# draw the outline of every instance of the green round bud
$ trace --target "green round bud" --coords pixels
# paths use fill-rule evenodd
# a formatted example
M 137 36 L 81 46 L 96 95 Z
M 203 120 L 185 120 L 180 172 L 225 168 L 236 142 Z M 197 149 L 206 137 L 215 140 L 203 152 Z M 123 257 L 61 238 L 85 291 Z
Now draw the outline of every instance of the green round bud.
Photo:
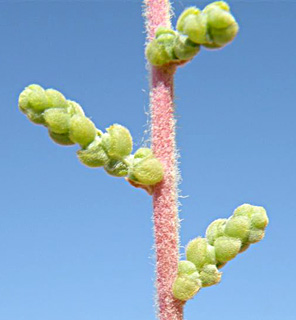
M 207 25 L 207 40 L 202 44 L 205 46 L 212 49 L 219 48 L 225 45 L 233 40 L 237 34 L 239 28 L 235 18 L 231 15 L 229 7 L 226 3 L 222 1 L 218 1 L 211 4 L 205 7 L 202 14 L 206 17 Z
M 155 38 L 157 38 L 161 35 L 166 34 L 170 34 L 175 35 L 175 31 L 172 30 L 172 29 L 161 26 L 159 27 L 158 27 L 155 33 Z
M 159 160 L 153 157 L 147 157 L 140 160 L 135 160 L 133 165 L 130 167 L 129 174 L 129 179 L 143 185 L 154 185 L 158 183 L 163 180 L 164 174 L 164 172 L 162 164 Z
M 140 148 L 135 152 L 134 157 L 134 159 L 142 159 L 148 157 L 153 157 L 153 153 L 151 149 L 149 148 Z
M 218 271 L 217 267 L 214 265 L 205 265 L 202 269 L 200 273 L 200 279 L 202 283 L 202 287 L 206 287 L 214 285 L 219 283 L 221 280 L 222 273 Z
M 225 226 L 225 235 L 230 236 L 228 237 L 238 238 L 242 240 L 243 241 L 247 239 L 249 235 L 251 225 L 250 222 L 249 218 L 248 218 L 244 216 L 240 216 L 236 217 L 229 218 Z
M 193 272 L 193 273 L 189 275 L 185 274 L 177 277 L 174 282 L 172 287 L 172 291 L 175 298 L 182 301 L 186 301 L 193 298 L 198 291 L 200 290 L 202 284 L 199 278 L 199 273 L 197 272 Z
M 184 25 L 184 32 L 189 38 L 192 42 L 199 44 L 203 44 L 208 42 L 209 40 L 208 34 L 207 19 L 206 15 L 202 14 L 197 15 L 199 16 L 193 16 L 193 15 L 188 17 L 185 24 Z
M 176 39 L 174 48 L 174 52 L 177 58 L 181 60 L 189 60 L 193 58 L 200 50 L 200 46 L 197 44 L 191 41 L 188 37 L 183 35 L 179 35 Z
M 173 52 L 176 35 L 174 34 L 169 33 L 165 33 L 160 35 L 149 43 L 146 48 L 146 56 L 148 60 L 152 65 L 157 66 L 161 66 L 175 60 L 174 52 Z
M 116 177 L 123 177 L 127 175 L 128 173 L 128 166 L 124 162 L 115 160 L 110 160 L 104 167 L 104 168 L 108 174 L 109 174 Z
M 54 132 L 60 134 L 68 133 L 69 129 L 70 119 L 70 115 L 68 114 L 66 109 L 58 108 L 51 108 L 53 109 L 48 109 L 44 111 L 44 117 L 45 121 L 51 132 Z
M 35 124 L 44 125 L 45 123 L 44 116 L 43 118 L 43 113 L 37 112 L 35 112 L 35 111 L 31 109 L 27 109 L 26 112 L 26 114 L 29 120 Z
M 109 157 L 116 160 L 120 160 L 125 157 L 129 155 L 130 155 L 131 152 L 133 147 L 133 143 L 131 135 L 128 129 L 118 124 L 115 124 L 107 128 L 107 133 L 103 135 L 102 140 L 102 144 Z
M 198 8 L 194 7 L 190 7 L 186 9 L 185 9 L 179 17 L 177 23 L 176 28 L 179 32 L 184 33 L 184 26 L 186 22 L 188 17 L 191 16 L 195 16 L 195 17 L 200 14 L 200 10 Z
M 96 139 L 85 149 L 84 149 L 77 151 L 77 154 L 80 161 L 87 166 L 92 167 L 100 167 L 106 165 L 109 160 L 109 159 L 101 144 L 101 139 Z
M 256 212 L 252 214 L 251 219 L 251 223 L 253 227 L 260 229 L 265 229 L 269 222 L 268 216 L 267 215 L 263 207 L 264 212 Z
M 199 237 L 189 242 L 189 243 L 186 248 L 186 259 L 194 263 L 198 271 L 201 270 L 204 265 L 209 264 L 216 264 L 215 253 L 214 247 L 209 245 L 206 239 L 204 238 Z
M 215 241 L 218 237 L 224 236 L 224 234 L 225 226 L 228 220 L 226 219 L 218 219 L 214 221 L 208 226 L 208 227 L 206 231 L 206 237 L 210 245 L 213 245 Z
M 70 120 L 69 132 L 69 136 L 72 141 L 79 144 L 83 147 L 87 146 L 95 139 L 96 135 L 96 130 L 95 126 L 91 120 L 89 118 L 78 115 L 74 115 Z
M 239 253 L 242 243 L 240 239 L 232 238 L 224 236 L 223 236 L 216 239 L 214 244 L 216 256 L 217 261 L 222 262 L 227 262 L 231 260 Z
M 260 241 L 264 238 L 265 233 L 264 230 L 260 229 L 253 228 L 255 229 L 251 229 L 248 240 L 248 243 L 256 243 Z
M 252 213 L 253 214 L 255 206 L 253 206 L 249 204 L 244 204 L 236 208 L 233 214 L 233 216 L 245 216 L 249 218 L 251 218 Z
M 73 145 L 76 144 L 72 141 L 70 139 L 68 134 L 59 134 L 52 132 L 49 129 L 49 135 L 52 140 L 58 144 L 62 145 L 64 146 Z
M 230 42 L 234 39 L 238 32 L 239 28 L 237 23 L 234 23 L 227 28 L 225 29 L 219 29 L 211 28 L 210 30 L 210 34 L 213 41 L 216 45 L 220 46 L 224 46 Z
M 263 229 L 267 226 L 269 221 L 267 216 L 266 211 L 262 206 L 255 206 L 248 204 L 244 204 L 235 209 L 235 210 L 233 214 L 235 216 L 244 216 L 248 217 L 251 221 L 251 225 L 256 228 Z
M 28 109 L 32 109 L 32 111 L 39 113 L 43 112 L 48 106 L 48 103 L 46 95 L 44 90 L 41 86 L 33 84 L 25 88 L 25 89 L 21 94 L 19 98 L 19 106 L 22 111 L 26 113 Z
M 217 7 L 210 10 L 207 13 L 207 21 L 210 28 L 220 29 L 224 29 L 229 27 L 230 25 L 235 24 L 236 24 L 236 22 L 233 16 L 227 11 L 223 10 L 218 7 Z
M 64 95 L 59 92 L 59 91 L 52 89 L 47 89 L 45 92 L 48 101 L 48 105 L 47 108 L 67 108 L 68 106 L 67 100 L 65 99 Z
M 217 7 L 223 10 L 230 12 L 230 8 L 229 6 L 226 2 L 222 1 L 216 1 L 212 3 L 211 3 L 204 8 L 203 11 L 203 12 L 207 13 L 207 12 L 212 10 L 213 9 L 217 8 Z
M 185 260 L 181 261 L 179 261 L 178 266 L 178 276 L 186 274 L 189 275 L 197 271 L 195 264 L 189 261 Z
M 77 115 L 85 116 L 84 112 L 81 106 L 77 103 L 73 101 L 69 100 L 67 100 L 68 106 L 68 110 L 67 108 L 68 113 L 72 116 Z
M 29 92 L 30 92 L 26 87 L 26 89 L 22 91 L 20 95 L 19 94 L 18 105 L 20 110 L 25 113 L 30 109 L 29 100 Z

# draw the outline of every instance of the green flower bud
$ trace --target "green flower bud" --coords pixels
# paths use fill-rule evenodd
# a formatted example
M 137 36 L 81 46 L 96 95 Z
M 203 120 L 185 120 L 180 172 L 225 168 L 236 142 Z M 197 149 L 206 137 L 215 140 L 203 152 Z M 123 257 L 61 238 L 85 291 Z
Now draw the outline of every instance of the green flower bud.
M 19 101 L 19 107 L 23 112 L 27 113 L 27 109 L 32 109 L 33 112 L 39 113 L 43 112 L 47 107 L 48 109 L 48 103 L 46 95 L 44 90 L 41 86 L 33 84 L 25 88 L 25 90 L 20 94 Z
M 207 22 L 207 18 L 203 13 L 196 16 L 192 15 L 188 17 L 185 24 L 184 25 L 184 34 L 188 35 L 189 39 L 193 42 L 199 44 L 209 43 L 208 29 Z
M 52 89 L 47 89 L 45 92 L 47 97 L 48 103 L 47 109 L 48 108 L 67 108 L 68 106 L 67 100 L 65 98 L 59 91 Z
M 174 52 L 177 58 L 181 60 L 189 60 L 193 58 L 200 50 L 200 46 L 197 44 L 191 41 L 188 37 L 183 35 L 179 35 L 176 39 L 174 48 Z
M 81 106 L 77 103 L 73 101 L 69 100 L 67 100 L 68 106 L 68 110 L 67 108 L 68 113 L 72 116 L 74 115 L 78 115 L 85 116 L 84 112 Z
M 264 230 L 255 228 L 253 229 L 251 229 L 248 240 L 248 243 L 255 243 L 261 241 L 264 237 L 265 233 Z
M 25 90 L 23 90 L 19 96 L 18 103 L 19 108 L 22 112 L 26 113 L 29 108 L 30 110 L 29 99 L 29 92 L 30 92 L 27 87 Z
M 206 237 L 210 245 L 213 245 L 215 241 L 218 237 L 224 236 L 224 234 L 225 226 L 228 220 L 226 219 L 218 219 L 214 221 L 208 226 L 208 227 L 206 231 Z
M 227 4 L 223 2 L 216 2 L 209 5 L 203 10 L 203 14 L 205 15 L 207 20 L 208 33 L 209 41 L 204 44 L 208 47 L 212 47 L 214 48 L 223 46 L 230 42 L 234 39 L 238 32 L 239 27 L 233 16 L 231 14 L 229 8 Z
M 231 25 L 236 23 L 235 19 L 234 18 L 228 11 L 222 10 L 218 7 L 217 7 L 210 10 L 208 11 L 207 15 L 207 19 L 209 27 L 217 29 L 223 29 L 227 28 Z
M 184 26 L 186 22 L 188 17 L 191 16 L 195 16 L 195 17 L 200 14 L 200 10 L 198 8 L 194 7 L 190 7 L 186 9 L 185 9 L 182 13 L 178 19 L 176 27 L 177 30 L 182 33 L 186 33 L 184 31 Z
M 229 237 L 223 236 L 216 239 L 214 244 L 216 256 L 217 261 L 222 262 L 227 262 L 231 260 L 239 253 L 242 243 L 240 239 L 231 238 Z
M 35 112 L 35 111 L 31 109 L 27 109 L 26 114 L 29 120 L 36 124 L 43 125 L 45 124 L 45 121 L 42 113 L 38 112 Z
M 204 265 L 209 264 L 216 264 L 215 254 L 215 250 L 213 246 L 210 246 L 205 238 L 201 238 L 199 237 L 189 242 L 186 249 L 186 259 L 194 263 L 198 271 L 201 270 Z
M 197 271 L 195 264 L 189 261 L 185 260 L 181 261 L 179 261 L 178 266 L 178 276 L 186 274 L 189 275 Z
M 134 159 L 142 159 L 148 157 L 153 157 L 153 153 L 151 149 L 149 148 L 140 148 L 135 152 L 134 157 Z
M 102 146 L 101 139 L 97 138 L 99 139 L 96 139 L 85 149 L 77 151 L 77 154 L 80 161 L 87 166 L 92 167 L 100 167 L 106 165 L 109 160 L 108 156 L 107 155 Z
M 109 157 L 116 160 L 119 160 L 127 156 L 131 153 L 133 146 L 132 138 L 128 129 L 118 124 L 115 124 L 107 128 L 107 133 L 103 135 L 102 142 L 102 144 Z
M 141 159 L 135 159 L 135 160 L 129 171 L 129 179 L 143 185 L 154 185 L 158 183 L 163 180 L 164 173 L 162 164 L 159 160 L 153 157 L 148 156 L 140 160 Z
M 227 28 L 223 29 L 219 29 L 211 28 L 210 30 L 210 34 L 213 41 L 215 45 L 220 46 L 224 46 L 233 40 L 237 34 L 239 29 L 237 23 L 233 23 L 235 24 L 231 25 Z
M 175 35 L 175 31 L 172 30 L 172 29 L 161 26 L 159 27 L 158 27 L 155 33 L 155 38 L 157 38 L 162 35 L 165 34 L 170 34 Z
M 53 109 L 48 109 L 44 111 L 44 117 L 45 121 L 51 132 L 54 132 L 60 134 L 68 133 L 69 129 L 70 121 L 70 115 L 68 114 L 66 109 L 58 108 L 51 108 Z
M 245 216 L 249 218 L 251 218 L 251 216 L 253 213 L 255 206 L 253 206 L 249 204 L 244 204 L 236 208 L 233 214 L 233 216 Z
M 216 1 L 212 3 L 211 3 L 204 8 L 203 12 L 207 13 L 207 12 L 212 10 L 213 9 L 217 8 L 217 7 L 228 12 L 230 12 L 230 8 L 228 4 L 226 2 L 222 1 Z
M 79 144 L 83 147 L 87 146 L 95 139 L 96 135 L 96 130 L 95 126 L 91 120 L 89 118 L 78 115 L 74 115 L 71 119 L 70 121 L 69 134 L 70 139 L 74 142 Z
M 251 226 L 249 218 L 243 216 L 240 216 L 236 217 L 229 218 L 225 226 L 225 235 L 230 236 L 228 237 L 238 238 L 244 241 L 248 238 Z
M 178 267 L 178 275 L 176 279 L 173 284 L 172 290 L 175 298 L 182 301 L 186 301 L 194 297 L 194 296 L 200 289 L 202 284 L 199 278 L 199 274 L 196 270 L 195 265 L 188 261 L 180 261 Z
M 217 267 L 214 265 L 205 265 L 202 269 L 200 273 L 200 279 L 202 283 L 202 287 L 206 287 L 214 285 L 219 283 L 221 280 L 222 273 L 218 271 Z
M 175 55 L 174 54 L 174 46 L 176 35 L 171 33 L 163 33 L 149 43 L 146 48 L 146 56 L 148 60 L 152 65 L 157 66 L 161 66 L 170 62 L 176 59 Z
M 127 175 L 128 173 L 128 166 L 124 162 L 115 160 L 110 160 L 104 167 L 104 168 L 108 174 L 109 174 L 116 177 L 123 177 Z
M 251 217 L 251 226 L 259 229 L 265 229 L 269 222 L 269 220 L 265 210 L 263 207 L 257 207 L 258 209 L 256 210 L 255 208 L 254 212 Z
M 68 134 L 59 134 L 52 132 L 49 129 L 49 135 L 52 140 L 58 144 L 62 145 L 64 146 L 73 145 L 76 144 L 72 141 L 70 139 Z
M 263 207 L 259 206 L 255 206 L 248 204 L 244 204 L 235 209 L 233 216 L 244 216 L 248 217 L 251 221 L 251 225 L 256 228 L 263 229 L 267 226 L 269 221 L 266 211 Z

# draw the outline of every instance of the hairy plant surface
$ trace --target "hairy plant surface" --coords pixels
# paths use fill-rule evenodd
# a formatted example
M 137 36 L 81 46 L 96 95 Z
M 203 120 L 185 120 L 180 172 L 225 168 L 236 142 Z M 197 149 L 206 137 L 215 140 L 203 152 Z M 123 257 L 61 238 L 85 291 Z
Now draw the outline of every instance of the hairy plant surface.
M 201 10 L 195 7 L 186 8 L 178 19 L 175 30 L 171 25 L 171 8 L 168 0 L 145 0 L 145 11 L 147 38 L 145 53 L 149 63 L 151 84 L 150 97 L 152 148 L 140 148 L 133 153 L 133 141 L 129 130 L 120 124 L 113 124 L 103 132 L 87 117 L 79 104 L 66 98 L 55 89 L 43 89 L 40 85 L 33 84 L 26 87 L 19 97 L 19 108 L 31 122 L 46 127 L 51 139 L 58 144 L 65 146 L 77 144 L 81 147 L 77 153 L 78 159 L 87 167 L 103 167 L 108 174 L 117 177 L 124 177 L 131 185 L 145 189 L 153 198 L 153 212 L 156 260 L 157 315 L 160 320 L 183 320 L 183 308 L 186 301 L 194 297 L 200 289 L 217 284 L 221 281 L 221 268 L 240 253 L 245 251 L 250 245 L 262 240 L 269 221 L 264 207 L 244 204 L 237 208 L 229 219 L 217 219 L 208 226 L 205 238 L 198 237 L 189 242 L 186 248 L 186 260 L 179 261 L 178 177 L 176 144 L 175 139 L 174 77 L 177 68 L 193 59 L 203 47 L 207 49 L 220 49 L 230 43 L 238 33 L 239 27 L 227 4 L 222 1 L 213 2 Z

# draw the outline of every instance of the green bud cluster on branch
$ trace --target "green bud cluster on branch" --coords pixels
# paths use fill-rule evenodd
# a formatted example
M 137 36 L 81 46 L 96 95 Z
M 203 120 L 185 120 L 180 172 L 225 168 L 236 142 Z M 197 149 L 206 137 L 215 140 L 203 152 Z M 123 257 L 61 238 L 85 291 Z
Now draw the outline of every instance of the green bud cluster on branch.
M 133 143 L 131 135 L 128 129 L 118 124 L 114 124 L 107 128 L 105 133 L 97 129 L 93 122 L 87 117 L 79 104 L 73 101 L 68 100 L 59 92 L 53 89 L 44 90 L 41 86 L 33 84 L 27 87 L 19 96 L 19 107 L 34 124 L 41 124 L 48 128 L 49 136 L 57 143 L 61 145 L 70 145 L 79 144 L 81 148 L 77 153 L 79 160 L 85 165 L 89 167 L 103 167 L 111 175 L 117 177 L 127 177 L 132 184 L 145 187 L 155 185 L 163 179 L 163 167 L 159 160 L 155 158 L 150 148 L 140 148 L 132 156 Z
M 243 204 L 237 208 L 229 219 L 218 219 L 211 223 L 206 231 L 206 238 L 199 237 L 189 242 L 186 249 L 186 260 L 179 262 L 177 279 L 176 277 L 172 288 L 174 297 L 182 301 L 186 301 L 190 299 L 203 287 L 211 286 L 220 282 L 222 273 L 219 271 L 226 263 L 234 258 L 240 253 L 244 251 L 252 244 L 258 242 L 263 239 L 265 233 L 265 229 L 269 222 L 268 217 L 264 208 L 259 206 L 254 206 L 247 204 Z
M 190 7 L 184 10 L 177 22 L 176 31 L 168 28 L 160 27 L 156 30 L 155 38 L 146 46 L 146 56 L 149 62 L 155 66 L 161 66 L 170 63 L 178 63 L 185 62 L 192 59 L 200 50 L 200 45 L 210 49 L 215 49 L 223 47 L 234 39 L 238 32 L 239 27 L 235 19 L 230 12 L 228 4 L 222 1 L 216 1 L 206 6 L 202 11 L 195 7 Z

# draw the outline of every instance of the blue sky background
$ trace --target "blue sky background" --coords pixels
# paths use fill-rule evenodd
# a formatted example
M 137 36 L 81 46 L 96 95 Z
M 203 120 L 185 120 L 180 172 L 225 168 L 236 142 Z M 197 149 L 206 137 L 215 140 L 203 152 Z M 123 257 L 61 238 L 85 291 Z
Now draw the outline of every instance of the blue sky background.
M 109 320 L 154 319 L 154 262 L 151 214 L 151 198 L 141 190 L 132 189 L 123 179 L 109 177 L 102 169 L 89 169 L 79 163 L 75 154 L 77 147 L 60 147 L 50 140 L 45 128 L 33 125 L 17 109 L 18 95 L 27 84 L 36 83 L 58 89 L 68 98 L 78 101 L 100 129 L 118 121 L 129 128 L 138 148 L 147 138 L 148 82 L 143 51 L 145 39 L 141 1 L 79 1 L 59 2 L 37 1 L 0 1 L 0 86 L 1 108 L 0 127 L 1 143 L 0 282 L 0 320 Z M 183 181 L 181 185 L 182 205 L 180 216 L 183 220 L 181 232 L 182 254 L 187 241 L 202 234 L 211 220 L 230 216 L 235 207 L 245 202 L 266 206 L 271 221 L 264 241 L 253 246 L 226 266 L 221 284 L 201 291 L 186 307 L 185 320 L 203 319 L 252 320 L 291 320 L 296 318 L 295 303 L 295 281 L 296 169 L 296 98 L 295 22 L 296 6 L 295 1 L 231 1 L 233 11 L 242 28 L 235 42 L 220 51 L 202 51 L 193 62 L 179 70 L 176 77 L 176 110 L 178 121 L 178 143 Z M 174 1 L 176 16 L 187 6 L 195 4 L 203 8 L 206 2 Z

